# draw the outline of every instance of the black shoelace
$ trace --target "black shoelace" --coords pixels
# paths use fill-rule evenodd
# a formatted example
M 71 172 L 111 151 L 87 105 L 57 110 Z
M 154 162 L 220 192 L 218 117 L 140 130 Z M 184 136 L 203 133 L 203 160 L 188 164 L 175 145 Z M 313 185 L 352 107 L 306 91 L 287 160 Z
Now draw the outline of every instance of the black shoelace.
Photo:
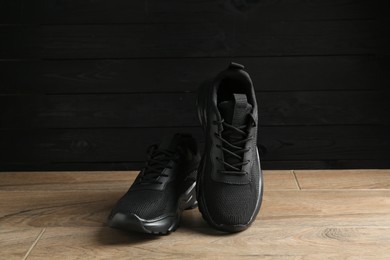
M 247 125 L 237 126 L 237 127 L 227 123 L 223 119 L 220 121 L 214 121 L 214 124 L 221 124 L 224 130 L 221 135 L 215 132 L 215 136 L 221 140 L 223 146 L 217 145 L 218 148 L 222 149 L 225 155 L 229 155 L 232 158 L 236 158 L 238 162 L 236 163 L 230 163 L 226 161 L 226 158 L 224 159 L 217 157 L 216 159 L 225 166 L 225 170 L 221 170 L 220 173 L 231 175 L 236 175 L 240 176 L 248 174 L 247 172 L 241 170 L 244 165 L 249 164 L 250 160 L 243 161 L 244 154 L 250 150 L 250 148 L 245 148 L 247 142 L 253 139 L 253 137 L 247 135 L 249 134 L 243 130 L 247 128 Z
M 148 150 L 148 158 L 144 169 L 143 174 L 140 179 L 139 184 L 160 184 L 163 182 L 159 181 L 159 177 L 168 177 L 168 175 L 163 173 L 164 168 L 172 168 L 168 164 L 171 160 L 175 160 L 174 156 L 174 152 L 169 150 L 163 150 L 159 149 L 157 145 L 152 145 Z

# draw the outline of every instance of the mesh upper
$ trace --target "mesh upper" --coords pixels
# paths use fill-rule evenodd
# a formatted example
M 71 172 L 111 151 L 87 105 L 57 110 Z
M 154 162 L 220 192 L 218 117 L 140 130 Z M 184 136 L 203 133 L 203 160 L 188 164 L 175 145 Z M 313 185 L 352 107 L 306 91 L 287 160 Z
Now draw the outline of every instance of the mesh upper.
M 169 174 L 171 179 L 166 179 L 165 186 L 161 186 L 149 183 L 135 182 L 121 199 L 117 203 L 111 213 L 110 218 L 117 213 L 123 213 L 127 215 L 134 214 L 143 219 L 152 219 L 167 214 L 176 214 L 179 196 L 190 186 L 196 181 L 196 171 L 191 171 L 192 169 L 196 170 L 199 163 L 199 156 L 195 140 L 189 134 L 176 134 L 171 138 L 165 138 L 158 148 L 173 150 L 180 158 L 179 163 L 174 159 L 172 169 Z M 190 177 L 186 179 L 188 173 Z
M 207 209 L 215 222 L 220 224 L 235 225 L 248 223 L 255 209 L 256 203 L 256 185 L 228 185 L 216 182 L 206 182 L 207 188 L 203 189 L 207 198 Z
M 230 65 L 228 69 L 218 75 L 210 87 L 209 93 L 205 92 L 209 97 L 203 96 L 208 100 L 201 109 L 207 114 L 205 124 L 206 143 L 211 142 L 213 146 L 207 146 L 203 159 L 205 160 L 199 180 L 201 195 L 200 205 L 204 207 L 207 220 L 211 220 L 216 225 L 236 226 L 249 224 L 258 212 L 261 200 L 259 181 L 261 173 L 256 152 L 257 132 L 257 103 L 252 83 L 248 74 L 242 70 L 242 66 Z M 224 140 L 219 141 L 215 135 L 221 133 L 223 139 L 232 144 L 236 143 L 241 147 L 239 140 L 249 138 L 239 131 L 234 131 L 234 127 L 250 133 L 254 137 L 249 145 L 251 150 L 244 154 L 239 149 L 227 144 Z M 246 171 L 250 176 L 229 176 L 235 169 L 227 164 L 239 165 L 244 164 L 240 169 Z M 220 120 L 219 115 L 223 119 L 226 127 L 214 126 L 211 120 Z M 237 149 L 237 156 L 232 155 L 224 149 L 214 145 L 218 144 L 234 153 Z M 246 165 L 246 158 L 251 160 Z M 252 118 L 256 124 L 252 125 Z M 220 163 L 223 158 L 225 163 Z M 246 180 L 251 180 L 246 184 Z
M 252 152 L 252 162 L 256 162 L 251 166 L 251 183 L 244 185 L 238 185 L 216 182 L 207 177 L 208 181 L 204 181 L 204 196 L 206 199 L 207 209 L 214 222 L 218 224 L 232 225 L 247 224 L 251 219 L 256 209 L 256 205 L 259 191 L 258 182 L 260 173 L 256 163 L 257 161 L 256 154 Z M 245 124 L 247 120 L 247 115 L 250 114 L 252 107 L 250 104 L 244 102 L 243 107 L 239 110 L 235 111 L 235 103 L 231 101 L 226 101 L 219 104 L 221 115 L 228 123 Z M 224 151 L 225 161 L 231 164 L 243 162 Z M 235 134 L 230 133 L 228 134 L 223 134 L 225 139 L 235 141 Z M 237 113 L 239 118 L 234 122 L 232 121 L 235 113 Z M 256 147 L 256 141 L 255 138 L 252 142 L 252 146 Z
M 168 184 L 165 190 L 160 191 L 158 190 L 129 190 L 118 202 L 114 209 L 112 215 L 119 212 L 127 214 L 136 214 L 139 218 L 149 219 L 157 217 L 167 213 L 171 212 L 174 206 L 177 202 L 176 194 L 173 188 L 173 184 Z

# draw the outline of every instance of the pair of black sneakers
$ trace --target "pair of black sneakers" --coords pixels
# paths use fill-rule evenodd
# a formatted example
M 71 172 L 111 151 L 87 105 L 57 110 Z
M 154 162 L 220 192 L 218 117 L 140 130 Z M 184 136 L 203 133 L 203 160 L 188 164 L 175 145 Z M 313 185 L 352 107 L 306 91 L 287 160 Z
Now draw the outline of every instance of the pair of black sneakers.
M 228 68 L 220 73 L 213 79 L 202 85 L 198 94 L 197 106 L 199 118 L 205 137 L 205 148 L 201 158 L 195 139 L 190 134 L 176 134 L 169 138 L 165 138 L 159 145 L 154 145 L 149 148 L 147 162 L 128 191 L 118 202 L 109 217 L 108 224 L 112 227 L 153 234 L 166 234 L 173 231 L 178 227 L 183 210 L 199 207 L 203 217 L 212 227 L 225 232 L 236 232 L 244 230 L 253 222 L 257 215 L 261 205 L 263 188 L 263 179 L 257 147 L 257 127 L 258 119 L 256 99 L 252 81 L 242 65 L 235 63 L 231 63 Z

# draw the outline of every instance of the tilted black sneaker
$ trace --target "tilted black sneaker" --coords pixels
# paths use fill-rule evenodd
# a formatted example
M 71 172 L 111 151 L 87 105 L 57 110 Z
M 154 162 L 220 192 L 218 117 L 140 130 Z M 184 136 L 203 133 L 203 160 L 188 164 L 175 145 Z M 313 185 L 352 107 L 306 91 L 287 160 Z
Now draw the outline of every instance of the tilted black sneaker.
M 149 148 L 148 159 L 146 165 L 141 171 L 128 191 L 119 201 L 110 214 L 108 222 L 109 226 L 132 231 L 136 231 L 153 234 L 166 234 L 174 230 L 178 227 L 182 211 L 185 209 L 195 208 L 197 204 L 195 190 L 197 170 L 200 159 L 198 152 L 196 141 L 189 135 L 183 134 L 176 134 L 171 138 L 164 139 L 160 145 L 154 145 Z
M 212 226 L 222 231 L 231 232 L 237 232 L 246 229 L 256 218 L 262 202 L 263 180 L 259 156 L 257 148 L 257 126 L 258 120 L 257 103 L 253 86 L 250 77 L 244 70 L 243 66 L 232 62 L 228 68 L 224 70 L 211 82 L 203 84 L 199 91 L 197 104 L 199 118 L 205 134 L 205 150 L 199 168 L 197 182 L 197 197 L 200 211 L 207 222 Z

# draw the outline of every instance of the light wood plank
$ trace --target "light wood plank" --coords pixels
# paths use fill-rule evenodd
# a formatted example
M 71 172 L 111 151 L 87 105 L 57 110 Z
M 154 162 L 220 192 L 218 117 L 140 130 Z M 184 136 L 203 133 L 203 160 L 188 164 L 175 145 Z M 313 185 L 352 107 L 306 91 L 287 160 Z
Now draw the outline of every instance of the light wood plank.
M 253 224 L 251 228 L 256 227 L 282 227 L 297 226 L 304 227 L 308 225 L 315 227 L 322 227 L 326 226 L 339 227 L 390 227 L 390 212 L 379 213 L 373 209 L 373 213 L 359 213 L 358 209 L 354 211 L 351 209 L 332 213 L 330 212 L 323 214 L 316 214 L 312 213 L 308 210 L 303 209 L 302 212 L 293 211 L 292 213 L 287 212 L 289 209 L 281 203 L 277 203 L 277 205 L 271 207 L 268 203 L 264 203 L 256 220 Z M 209 234 L 220 234 L 219 232 L 209 227 L 202 217 L 198 210 L 191 210 L 183 213 L 180 229 L 197 230 Z M 280 206 L 287 209 L 281 210 L 276 209 Z M 296 207 L 298 208 L 303 206 L 297 202 Z M 292 203 L 296 203 L 293 199 Z
M 31 226 L 41 227 L 52 226 L 100 226 L 104 225 L 110 210 L 126 190 L 126 187 L 117 191 L 102 190 L 94 191 L 89 190 L 81 191 L 0 191 L 0 224 L 6 225 Z
M 244 232 L 232 235 L 211 234 L 200 230 L 190 230 L 180 229 L 170 236 L 162 237 L 153 237 L 131 233 L 122 232 L 105 227 L 97 228 L 48 228 L 44 235 L 30 255 L 29 259 L 34 259 L 47 257 L 81 259 L 107 258 L 112 259 L 237 259 L 245 258 L 254 259 L 290 258 L 299 259 L 323 259 L 330 258 L 334 259 L 369 258 L 384 259 L 388 256 L 390 239 L 390 227 L 334 227 L 330 226 L 312 227 L 309 222 L 307 226 L 287 226 L 271 227 L 256 225 Z
M 265 170 L 264 172 L 263 170 L 264 176 L 264 189 L 268 191 L 269 190 L 294 190 L 298 189 L 295 182 L 292 172 L 293 171 L 287 170 Z
M 390 170 L 294 170 L 296 175 L 299 183 L 302 189 L 390 189 Z
M 361 218 L 365 216 L 372 216 L 376 214 L 387 215 L 388 220 L 385 224 L 390 226 L 390 190 L 383 190 L 379 191 L 373 190 L 358 191 L 354 190 L 341 190 L 337 191 L 331 190 L 326 190 L 322 191 L 316 190 L 304 190 L 300 191 L 282 191 L 284 192 L 270 191 L 265 194 L 262 209 L 262 216 L 269 218 L 275 217 L 280 218 L 289 218 L 299 219 L 311 217 L 314 218 L 328 218 L 354 216 Z
M 93 171 L 71 172 L 63 171 L 65 172 L 6 172 L 0 173 L 0 190 L 86 190 L 109 189 L 119 190 L 128 189 L 133 182 L 139 171 L 103 171 L 105 172 Z
M 35 226 L 39 227 L 54 226 L 101 226 L 105 225 L 107 214 L 126 190 L 114 191 L 107 190 L 89 191 L 11 191 L 0 191 L 0 225 L 19 226 Z M 369 217 L 362 222 L 354 225 L 376 225 L 376 219 L 370 222 L 370 217 L 378 215 L 387 217 L 384 224 L 390 224 L 390 190 L 384 190 L 378 191 L 374 190 L 360 191 L 351 190 L 347 191 L 300 191 L 296 190 L 270 191 L 265 190 L 263 204 L 261 209 L 260 218 L 271 219 L 275 218 L 286 220 L 294 219 L 298 221 L 307 218 L 329 218 L 330 222 L 334 217 L 339 218 L 356 216 L 355 220 L 358 222 L 364 216 Z
M 227 259 L 247 258 L 252 259 L 273 259 L 277 258 L 298 259 L 386 259 L 390 250 L 390 189 L 355 189 L 338 189 L 329 190 L 311 189 L 298 190 L 291 171 L 265 171 L 265 190 L 263 204 L 258 218 L 248 230 L 238 234 L 224 235 L 209 227 L 196 209 L 184 212 L 180 228 L 173 235 L 162 237 L 153 237 L 139 234 L 124 232 L 108 228 L 105 223 L 109 211 L 129 186 L 119 182 L 127 180 L 129 172 L 83 173 L 67 173 L 63 175 L 44 177 L 53 173 L 37 173 L 40 177 L 36 179 L 32 178 L 34 173 L 5 174 L 7 183 L 2 186 L 10 190 L 0 190 L 0 242 L 14 236 L 14 241 L 8 240 L 4 250 L 6 258 L 23 257 L 31 246 L 28 259 L 44 258 L 42 257 L 81 259 L 89 258 L 192 259 L 206 258 Z M 336 183 L 337 175 L 318 172 L 311 175 L 327 176 L 322 182 Z M 48 227 L 35 246 L 31 247 L 43 227 Z M 32 187 L 28 188 L 28 182 L 33 183 Z M 82 189 L 83 185 L 89 189 Z
M 0 190 L 74 190 L 95 190 L 99 189 L 118 190 L 128 189 L 133 182 L 139 171 L 103 171 L 105 172 L 94 171 L 82 172 L 6 172 L 0 173 Z M 290 171 L 278 170 L 271 170 L 269 171 L 264 171 L 264 178 L 265 188 L 269 190 L 297 189 Z
M 23 228 L 14 228 L 10 226 L 5 226 L 0 224 L 0 259 L 22 259 L 26 254 L 40 233 L 43 228 L 33 228 L 29 227 Z

